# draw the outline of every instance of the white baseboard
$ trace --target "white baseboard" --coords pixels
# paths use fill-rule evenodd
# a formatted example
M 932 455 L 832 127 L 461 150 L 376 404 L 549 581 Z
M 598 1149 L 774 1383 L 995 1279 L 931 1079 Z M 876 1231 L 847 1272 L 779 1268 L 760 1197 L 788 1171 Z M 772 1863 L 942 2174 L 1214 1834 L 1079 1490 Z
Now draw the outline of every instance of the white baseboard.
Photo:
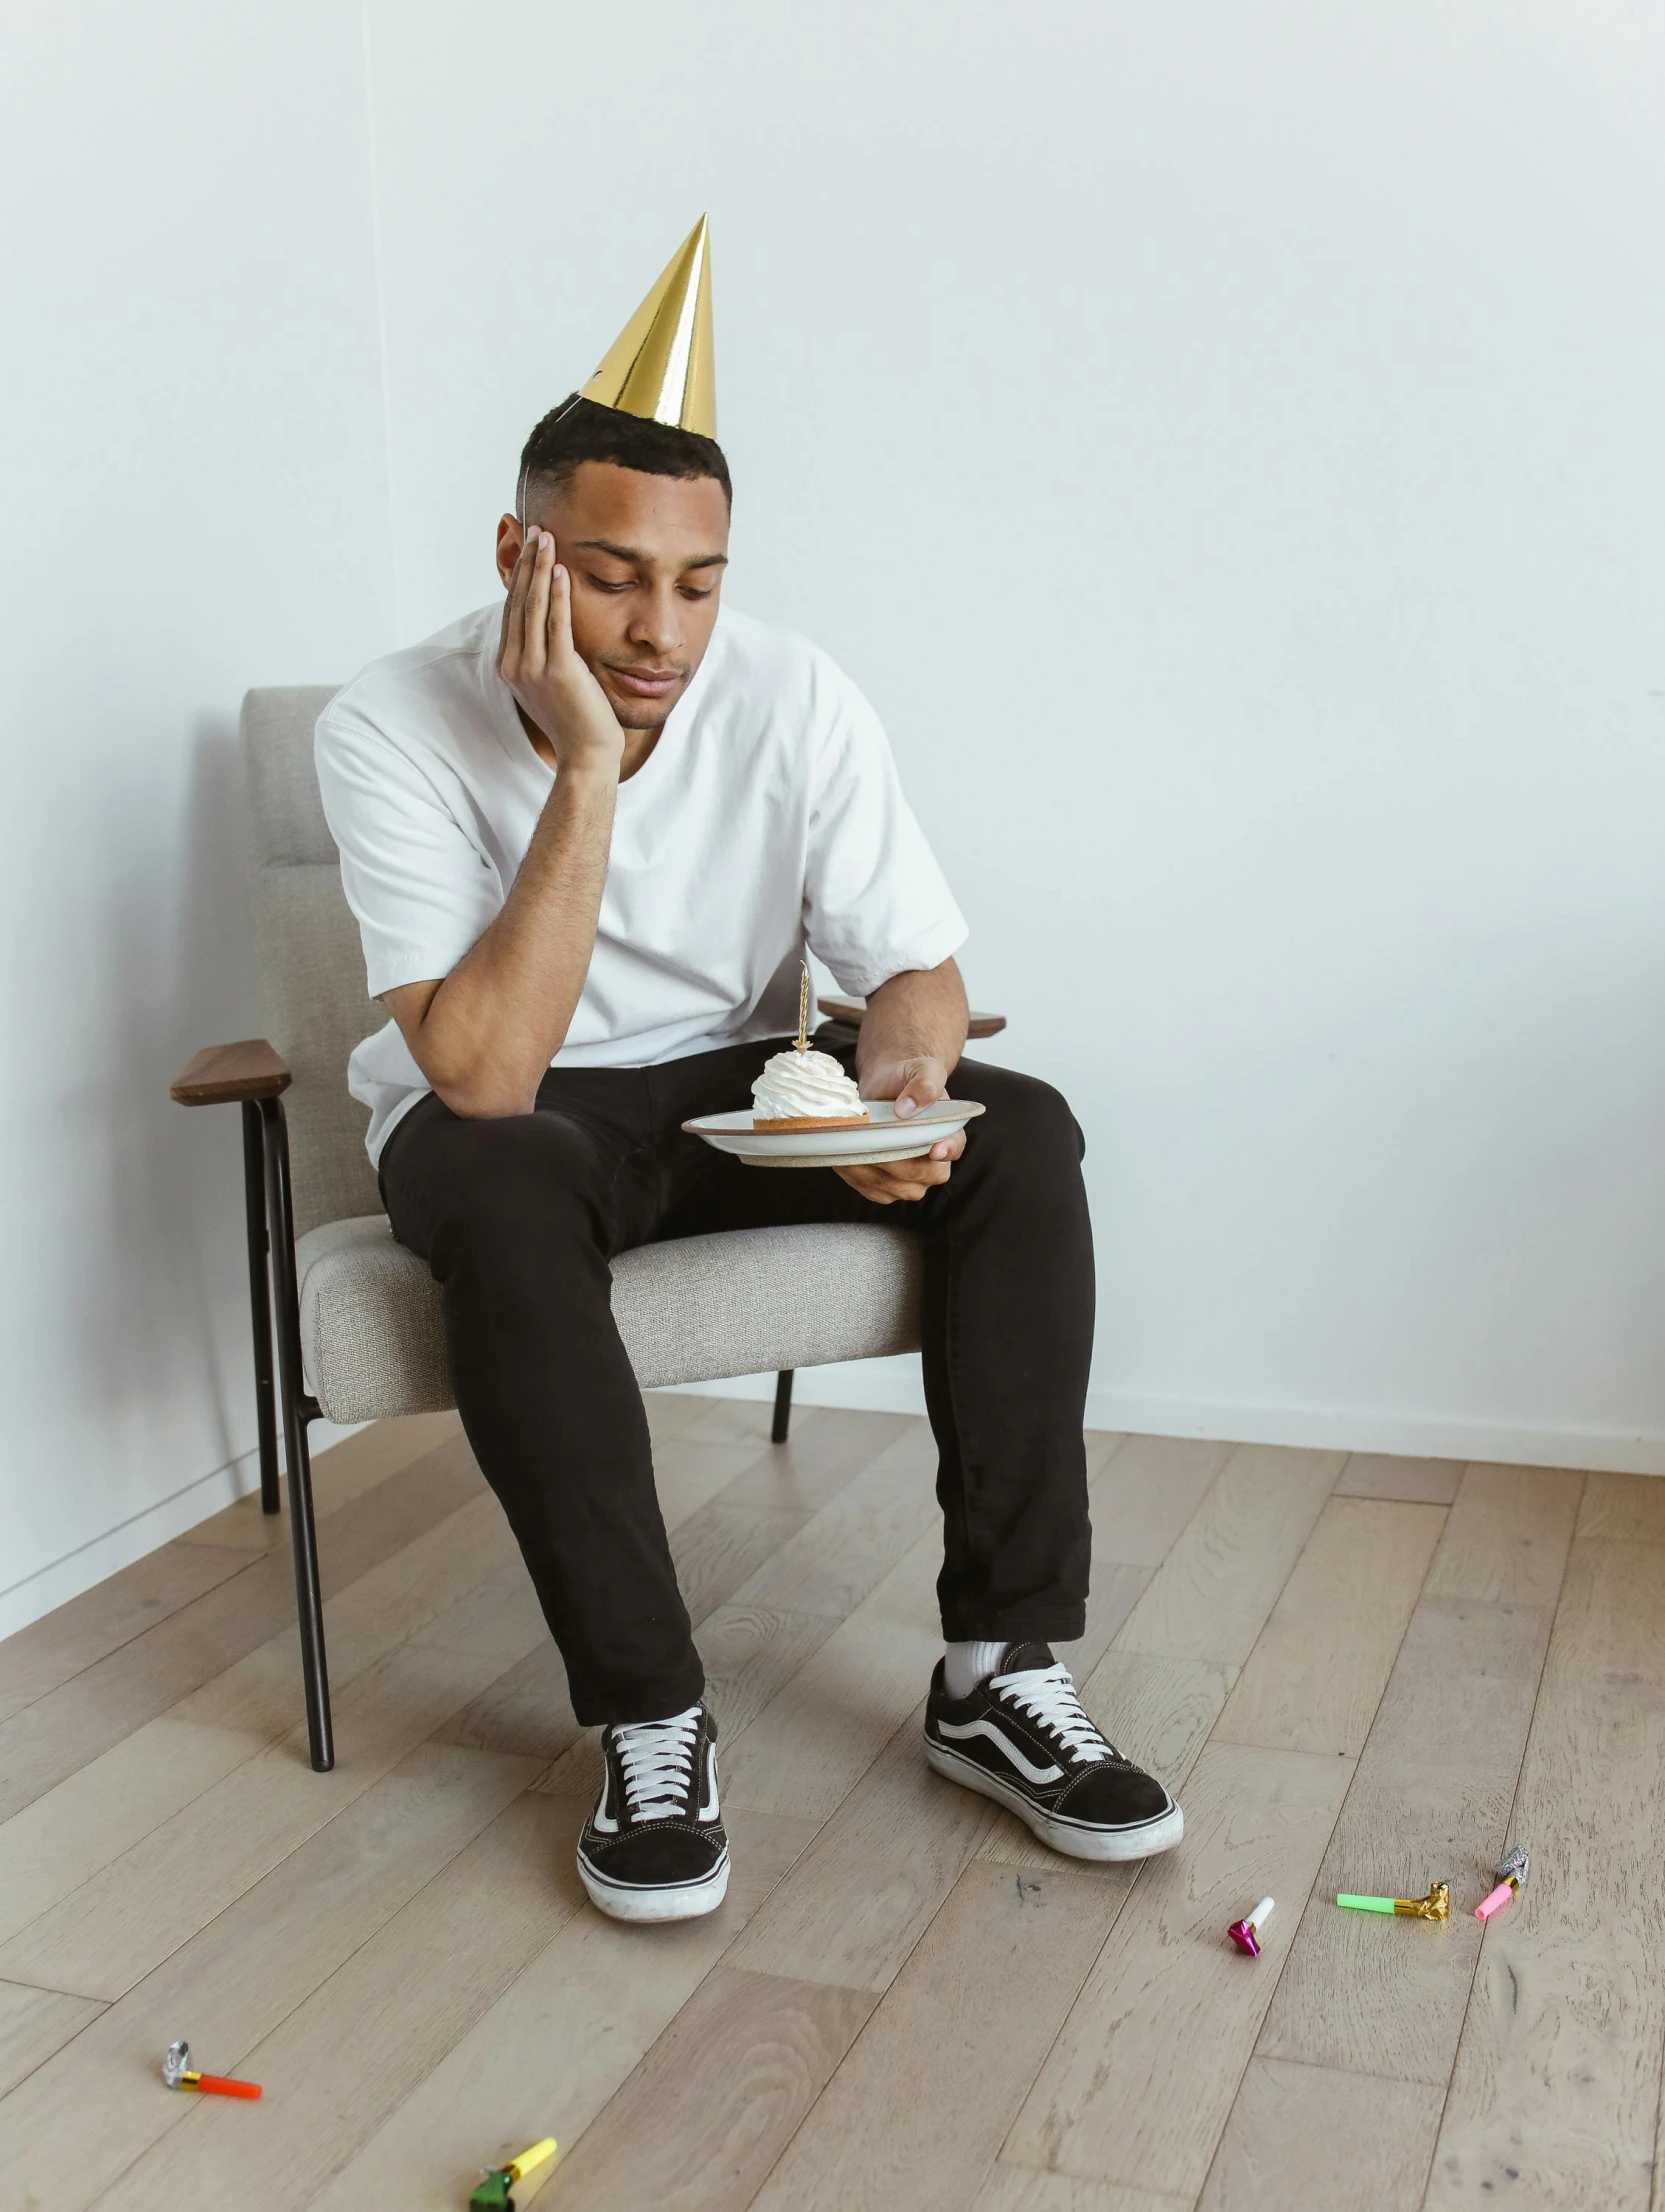
M 1088 1401 L 1088 1427 L 1116 1430 L 1413 1457 L 1665 1475 L 1665 1436 L 1596 1428 L 1576 1429 L 1475 1422 L 1447 1416 L 1386 1414 L 1347 1408 L 1310 1408 L 1168 1400 L 1113 1392 L 1092 1392 Z
M 258 1452 L 254 1448 L 223 1465 L 0 1591 L 0 1638 L 4 1638 L 64 1604 L 259 1487 Z M 310 1439 L 312 1456 L 357 1431 L 320 1420 L 312 1424 Z
M 1086 1426 L 1092 1429 L 1420 1457 L 1665 1475 L 1665 1436 L 1593 1429 L 1570 1430 L 1469 1421 L 1437 1415 L 1380 1414 L 1347 1408 L 1308 1408 L 1167 1399 L 1094 1389 L 1087 1398 Z M 794 1403 L 922 1414 L 925 1409 L 917 1354 L 798 1371 L 794 1387 Z M 696 1394 L 772 1398 L 776 1378 L 765 1375 L 681 1387 Z

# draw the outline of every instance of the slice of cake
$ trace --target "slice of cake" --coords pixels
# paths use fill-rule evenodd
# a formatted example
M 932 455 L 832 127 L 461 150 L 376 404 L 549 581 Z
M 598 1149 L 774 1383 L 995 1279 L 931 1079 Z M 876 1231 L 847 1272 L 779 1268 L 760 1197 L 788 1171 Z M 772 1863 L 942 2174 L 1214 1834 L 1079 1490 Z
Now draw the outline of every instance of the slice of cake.
M 869 1117 L 855 1083 L 832 1056 L 812 1049 L 793 1048 L 771 1057 L 753 1086 L 753 1131 L 768 1132 L 831 1128 L 866 1122 Z

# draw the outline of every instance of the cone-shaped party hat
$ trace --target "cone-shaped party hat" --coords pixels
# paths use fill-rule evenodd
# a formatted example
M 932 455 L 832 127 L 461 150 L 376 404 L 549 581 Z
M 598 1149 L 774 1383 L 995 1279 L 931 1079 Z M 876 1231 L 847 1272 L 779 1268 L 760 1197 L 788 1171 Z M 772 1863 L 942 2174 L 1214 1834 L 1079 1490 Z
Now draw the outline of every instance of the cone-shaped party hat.
M 710 437 L 716 434 L 714 362 L 708 217 L 702 215 L 581 392 L 587 400 Z

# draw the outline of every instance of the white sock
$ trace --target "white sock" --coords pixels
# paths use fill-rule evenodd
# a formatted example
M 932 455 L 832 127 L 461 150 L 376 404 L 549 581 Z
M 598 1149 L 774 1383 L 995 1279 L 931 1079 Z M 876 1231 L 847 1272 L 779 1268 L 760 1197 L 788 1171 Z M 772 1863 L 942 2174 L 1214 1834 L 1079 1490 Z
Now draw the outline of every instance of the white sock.
M 948 1696 L 957 1700 L 967 1697 L 981 1682 L 998 1669 L 1009 1647 L 1006 1641 L 948 1642 L 945 1647 L 945 1686 Z

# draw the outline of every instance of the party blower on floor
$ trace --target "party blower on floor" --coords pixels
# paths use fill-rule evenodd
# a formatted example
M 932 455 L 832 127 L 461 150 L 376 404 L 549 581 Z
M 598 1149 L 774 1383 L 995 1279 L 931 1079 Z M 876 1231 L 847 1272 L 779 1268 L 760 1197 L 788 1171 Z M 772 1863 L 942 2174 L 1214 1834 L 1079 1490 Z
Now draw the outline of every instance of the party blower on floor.
M 514 2212 L 514 2200 L 509 2191 L 525 2174 L 556 2154 L 557 2144 L 555 2138 L 546 2138 L 521 2153 L 505 2166 L 489 2171 L 473 2191 L 469 2200 L 470 2212 Z
M 162 2073 L 165 2084 L 172 2089 L 205 2093 L 244 2099 L 260 2099 L 263 2090 L 259 2084 L 203 2073 L 191 2068 L 189 2042 L 179 2040 L 169 2045 L 163 2061 Z

